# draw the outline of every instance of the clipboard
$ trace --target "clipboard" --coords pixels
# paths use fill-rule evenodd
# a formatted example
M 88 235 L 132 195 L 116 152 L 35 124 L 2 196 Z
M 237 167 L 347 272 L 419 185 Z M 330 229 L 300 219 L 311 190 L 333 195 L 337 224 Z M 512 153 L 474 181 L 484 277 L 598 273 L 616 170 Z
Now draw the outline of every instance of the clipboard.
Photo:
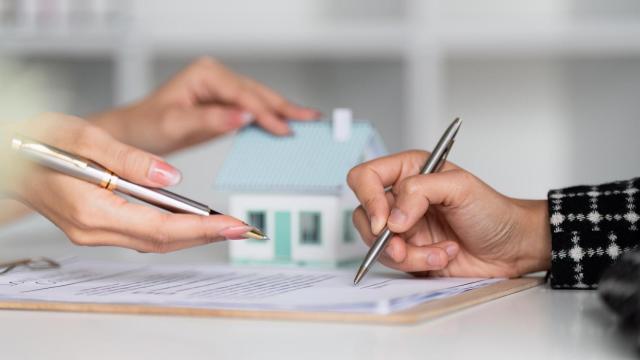
M 13 310 L 54 311 L 67 312 L 160 315 L 237 318 L 246 319 L 306 321 L 393 324 L 415 324 L 476 305 L 484 303 L 543 284 L 545 280 L 541 277 L 522 277 L 524 278 L 509 279 L 468 291 L 448 298 L 433 300 L 408 309 L 387 314 L 372 314 L 333 312 L 268 311 L 214 309 L 179 307 L 167 307 L 151 305 L 106 304 L 84 303 L 20 301 L 0 301 L 0 309 Z

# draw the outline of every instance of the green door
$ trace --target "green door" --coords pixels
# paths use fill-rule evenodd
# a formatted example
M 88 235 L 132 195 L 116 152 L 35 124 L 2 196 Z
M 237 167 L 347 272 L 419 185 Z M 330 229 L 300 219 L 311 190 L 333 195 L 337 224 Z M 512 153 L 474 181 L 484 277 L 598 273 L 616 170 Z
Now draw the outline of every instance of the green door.
M 277 211 L 275 214 L 275 256 L 277 261 L 290 261 L 291 257 L 291 219 L 290 212 L 286 211 Z

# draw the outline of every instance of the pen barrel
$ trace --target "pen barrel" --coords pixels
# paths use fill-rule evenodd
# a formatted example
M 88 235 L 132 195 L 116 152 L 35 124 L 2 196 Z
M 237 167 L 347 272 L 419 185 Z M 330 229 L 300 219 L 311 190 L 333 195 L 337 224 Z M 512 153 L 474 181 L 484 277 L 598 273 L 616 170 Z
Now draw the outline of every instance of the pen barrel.
M 55 147 L 18 137 L 15 137 L 12 142 L 12 148 L 23 156 L 34 162 L 51 169 L 100 186 L 107 189 L 116 191 L 172 212 L 193 214 L 207 216 L 213 213 L 208 206 L 163 189 L 150 188 L 121 179 L 102 166 L 91 161 L 71 154 Z
M 85 181 L 100 185 L 109 181 L 112 174 L 99 165 L 88 160 L 66 152 L 63 150 L 50 146 L 23 139 L 17 137 L 12 140 L 12 148 L 22 156 L 36 163 L 45 167 L 77 178 Z
M 119 178 L 116 183 L 115 190 L 128 195 L 139 200 L 149 203 L 163 209 L 176 213 L 183 213 L 201 215 L 207 216 L 210 215 L 210 208 L 206 205 L 192 200 L 163 189 L 148 188 Z

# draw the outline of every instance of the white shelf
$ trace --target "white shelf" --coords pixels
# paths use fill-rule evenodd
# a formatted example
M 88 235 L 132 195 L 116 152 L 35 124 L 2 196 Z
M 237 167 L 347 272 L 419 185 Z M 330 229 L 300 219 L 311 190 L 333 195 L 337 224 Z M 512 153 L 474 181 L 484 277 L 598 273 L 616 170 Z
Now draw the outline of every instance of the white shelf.
M 208 52 L 218 55 L 247 57 L 294 58 L 366 59 L 373 58 L 400 58 L 405 53 L 408 34 L 405 25 L 401 23 L 389 23 L 370 25 L 327 25 L 315 27 L 311 30 L 299 32 L 281 32 L 275 31 L 257 32 L 250 29 L 243 31 L 228 31 L 223 34 L 210 34 L 206 36 L 199 34 L 184 34 L 172 37 L 152 37 L 147 39 L 150 51 L 164 57 L 191 55 L 198 55 Z
M 109 56 L 118 51 L 121 45 L 120 41 L 121 33 L 90 33 L 71 36 L 59 35 L 52 34 L 38 35 L 15 33 L 0 33 L 0 53 L 4 55 L 25 56 L 33 55 L 54 56 L 86 57 Z
M 569 25 L 536 23 L 529 23 L 525 22 L 517 24 L 471 24 L 467 23 L 457 24 L 453 23 L 440 33 L 438 37 L 440 45 L 449 56 L 482 56 L 491 57 L 543 55 L 560 56 L 567 56 L 578 55 L 603 57 L 610 56 L 631 55 L 635 56 L 640 55 L 640 23 L 577 23 Z

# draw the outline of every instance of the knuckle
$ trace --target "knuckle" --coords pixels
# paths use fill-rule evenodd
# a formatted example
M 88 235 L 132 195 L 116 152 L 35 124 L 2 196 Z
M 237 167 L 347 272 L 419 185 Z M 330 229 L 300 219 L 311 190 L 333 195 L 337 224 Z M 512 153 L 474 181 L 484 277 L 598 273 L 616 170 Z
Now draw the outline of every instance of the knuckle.
M 271 94 L 272 98 L 272 102 L 271 106 L 277 111 L 281 112 L 286 110 L 288 109 L 290 105 L 288 101 L 283 97 L 277 94 Z
M 351 188 L 355 190 L 355 188 L 359 180 L 362 169 L 362 165 L 358 165 L 350 170 L 347 175 L 347 183 L 350 187 Z
M 244 95 L 244 89 L 240 83 L 234 81 L 227 84 L 220 90 L 223 94 L 223 96 L 227 102 L 234 104 L 239 104 L 243 99 L 247 95 Z
M 415 194 L 420 192 L 421 188 L 420 180 L 421 180 L 420 176 L 413 176 L 411 177 L 406 179 L 403 183 L 400 190 L 401 193 L 405 193 L 408 195 L 415 195 Z
M 150 252 L 161 253 L 166 253 L 171 251 L 172 238 L 165 230 L 163 226 L 156 226 L 150 235 L 148 240 L 150 247 Z
M 452 170 L 457 180 L 455 184 L 452 184 L 453 190 L 452 188 L 451 194 L 459 200 L 463 200 L 466 194 L 472 192 L 471 187 L 477 183 L 477 178 L 472 174 L 464 170 Z
M 78 127 L 73 135 L 73 146 L 75 151 L 82 152 L 87 152 L 95 148 L 95 144 L 97 139 L 105 134 L 98 128 L 92 125 L 87 125 Z
M 474 181 L 475 177 L 470 173 L 464 170 L 463 170 L 457 169 L 459 170 L 453 170 L 451 171 L 455 173 L 454 174 L 459 180 L 461 182 L 465 184 L 468 184 Z
M 119 164 L 122 164 L 124 174 L 143 174 L 148 166 L 147 159 L 138 152 L 128 147 L 124 147 L 118 151 L 115 157 Z
M 199 217 L 198 229 L 195 233 L 196 237 L 200 239 L 213 239 L 220 238 L 219 234 L 210 226 L 211 224 L 209 223 L 210 219 L 209 217 Z
M 199 67 L 210 68 L 217 66 L 220 63 L 217 60 L 209 56 L 201 56 L 195 61 L 195 65 Z
M 149 239 L 150 241 L 150 252 L 159 253 L 168 253 L 170 250 L 170 240 L 167 236 L 163 235 L 160 235 L 156 234 Z
M 366 198 L 362 204 L 363 207 L 369 211 L 373 210 L 378 202 L 377 199 L 377 197 L 373 196 L 373 197 Z

